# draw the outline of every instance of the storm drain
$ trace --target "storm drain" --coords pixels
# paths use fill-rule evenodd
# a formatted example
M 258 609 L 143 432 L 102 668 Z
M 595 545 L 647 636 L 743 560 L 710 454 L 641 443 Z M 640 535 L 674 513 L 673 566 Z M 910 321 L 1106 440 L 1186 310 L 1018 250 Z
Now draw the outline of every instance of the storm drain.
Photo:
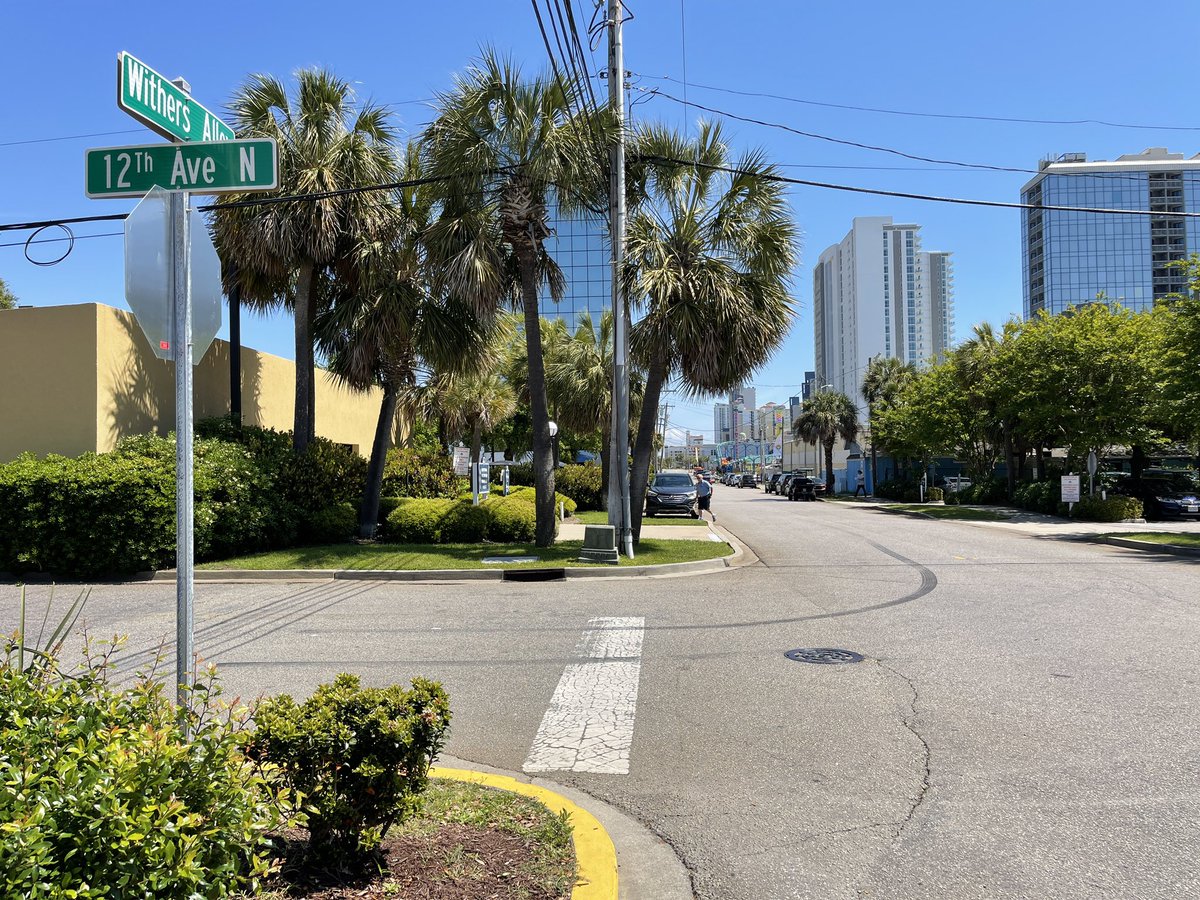
M 537 569 L 505 569 L 501 580 L 507 581 L 528 582 L 556 581 L 565 580 L 565 569 L 561 568 L 541 568 Z
M 848 650 L 832 648 L 801 648 L 787 651 L 785 656 L 793 661 L 816 664 L 845 664 L 861 662 L 865 657 L 861 654 Z

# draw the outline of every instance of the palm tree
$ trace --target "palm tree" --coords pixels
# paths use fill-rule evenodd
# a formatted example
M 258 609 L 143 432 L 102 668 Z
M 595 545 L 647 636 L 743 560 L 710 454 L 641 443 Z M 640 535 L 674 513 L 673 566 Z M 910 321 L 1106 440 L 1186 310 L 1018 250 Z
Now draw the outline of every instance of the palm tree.
M 557 411 L 559 425 L 582 434 L 600 434 L 602 451 L 601 486 L 601 505 L 607 509 L 609 442 L 612 430 L 613 363 L 613 313 L 605 310 L 601 316 L 598 330 L 589 313 L 579 316 L 575 332 L 559 342 L 547 356 L 546 371 L 548 400 Z
M 861 385 L 861 392 L 868 405 L 868 421 L 871 432 L 871 460 L 873 489 L 878 482 L 877 459 L 876 423 L 875 413 L 878 408 L 891 405 L 904 387 L 912 378 L 916 371 L 915 367 L 894 357 L 875 356 L 870 360 Z
M 833 465 L 833 453 L 834 443 L 839 437 L 846 441 L 854 441 L 859 429 L 857 409 L 852 399 L 843 393 L 831 391 L 819 391 L 805 402 L 800 414 L 792 424 L 793 435 L 809 443 L 820 443 L 824 449 L 827 494 L 832 494 L 834 486 Z
M 719 125 L 703 122 L 691 141 L 662 126 L 649 126 L 635 137 L 629 181 L 633 206 L 626 239 L 631 297 L 646 297 L 645 314 L 631 330 L 631 347 L 646 369 L 646 384 L 635 446 L 631 490 L 634 536 L 639 536 L 643 501 L 649 474 L 661 389 L 674 377 L 685 392 L 695 395 L 723 392 L 746 379 L 768 359 L 786 335 L 792 314 L 788 287 L 797 236 L 775 168 L 756 150 L 733 161 Z
M 436 391 L 437 401 L 451 431 L 460 435 L 470 435 L 471 462 L 480 462 L 482 435 L 513 414 L 516 408 L 516 399 L 513 389 L 498 372 L 492 371 L 461 377 L 447 376 Z
M 507 298 L 522 308 L 528 359 L 528 387 L 533 436 L 537 546 L 552 545 L 555 533 L 553 464 L 539 306 L 543 286 L 556 303 L 565 293 L 565 277 L 544 246 L 551 234 L 549 206 L 556 202 L 561 215 L 582 213 L 603 198 L 607 179 L 590 137 L 595 132 L 605 144 L 616 135 L 611 116 L 593 116 L 590 129 L 572 113 L 578 106 L 574 90 L 556 79 L 525 79 L 516 65 L 488 50 L 466 74 L 458 77 L 453 89 L 438 96 L 438 114 L 424 139 L 430 176 L 442 179 L 443 216 L 430 235 L 442 281 L 450 294 L 464 297 L 481 309 L 493 309 Z
M 386 454 L 389 447 L 399 399 L 416 384 L 419 370 L 432 369 L 445 373 L 465 373 L 477 366 L 493 338 L 492 322 L 481 318 L 462 302 L 429 293 L 421 240 L 433 214 L 429 186 L 413 183 L 392 195 L 395 211 L 388 230 L 358 244 L 346 277 L 336 283 L 332 301 L 316 321 L 317 342 L 328 361 L 329 373 L 353 390 L 364 391 L 379 385 L 383 394 L 360 510 L 360 537 L 372 537 L 376 528 Z M 415 143 L 408 144 L 400 172 L 405 183 L 421 181 L 420 160 Z
M 393 207 L 382 193 L 365 192 L 326 196 L 331 192 L 390 183 L 396 170 L 393 148 L 395 133 L 384 108 L 370 104 L 357 105 L 350 84 L 319 68 L 297 71 L 295 95 L 290 98 L 285 83 L 269 75 L 253 75 L 229 103 L 238 137 L 265 137 L 277 140 L 280 189 L 276 194 L 230 195 L 213 216 L 215 242 L 232 280 L 227 289 L 240 288 L 243 299 L 259 309 L 283 304 L 294 312 L 296 381 L 293 443 L 302 452 L 315 435 L 315 380 L 314 329 L 321 292 L 319 284 L 345 263 L 359 239 L 370 238 L 387 226 Z M 229 202 L 314 193 L 327 195 L 316 199 L 232 207 Z

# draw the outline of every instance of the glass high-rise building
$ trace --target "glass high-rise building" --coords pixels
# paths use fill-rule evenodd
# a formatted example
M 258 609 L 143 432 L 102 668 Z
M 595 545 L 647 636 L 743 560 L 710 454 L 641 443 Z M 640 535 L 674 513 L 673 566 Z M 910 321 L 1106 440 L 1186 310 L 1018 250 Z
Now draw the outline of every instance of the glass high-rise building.
M 1073 306 L 1095 301 L 1100 294 L 1133 310 L 1148 309 L 1158 298 L 1187 289 L 1182 271 L 1168 264 L 1200 250 L 1200 219 L 1182 217 L 1179 213 L 1200 211 L 1200 155 L 1189 158 L 1157 147 L 1138 154 L 1124 155 L 1113 161 L 1087 161 L 1084 153 L 1070 153 L 1040 164 L 1038 174 L 1022 187 L 1021 202 L 1035 206 L 1065 206 L 1152 211 L 1154 215 L 1123 215 L 1036 209 L 1022 209 L 1023 296 L 1026 319 L 1041 310 L 1054 314 Z
M 550 224 L 553 232 L 545 241 L 546 252 L 561 268 L 565 281 L 564 297 L 560 302 L 554 303 L 545 284 L 541 286 L 540 311 L 547 318 L 561 318 L 573 332 L 582 314 L 589 314 L 598 332 L 602 313 L 611 309 L 611 247 L 606 220 L 601 216 L 587 212 L 569 215 L 560 212 L 555 203 L 550 206 Z

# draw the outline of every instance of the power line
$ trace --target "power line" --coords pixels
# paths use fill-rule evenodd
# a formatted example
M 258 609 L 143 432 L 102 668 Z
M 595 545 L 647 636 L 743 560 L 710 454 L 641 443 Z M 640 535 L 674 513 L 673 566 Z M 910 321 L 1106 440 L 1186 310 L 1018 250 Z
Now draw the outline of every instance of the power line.
M 1066 120 L 989 116 L 966 114 L 936 113 L 859 106 L 819 101 L 765 92 L 741 90 L 687 81 L 685 76 L 683 81 L 667 76 L 650 75 L 638 73 L 640 77 L 682 84 L 686 90 L 687 86 L 741 96 L 765 98 L 812 106 L 900 116 L 1024 124 L 1055 125 L 1098 125 L 1108 127 L 1149 130 L 1200 131 L 1200 126 L 1152 125 L 1115 122 L 1093 119 Z
M 102 237 L 123 236 L 124 232 L 110 232 L 87 235 L 76 235 L 72 237 L 50 238 L 4 243 L 0 243 L 0 248 L 8 247 L 25 246 L 32 244 L 38 244 L 68 242 Z
M 643 156 L 642 160 L 684 166 L 694 166 L 739 175 L 753 174 L 764 179 L 784 183 L 817 188 L 925 201 L 996 208 L 1093 213 L 1098 214 L 1148 216 L 1176 218 L 1200 218 L 1200 212 L 1167 212 L 1152 210 L 1138 210 L 1034 204 L 949 197 L 879 189 L 814 181 L 758 172 L 752 173 L 732 167 L 707 164 L 694 161 L 655 156 Z
M 1138 178 L 1141 173 L 1099 172 L 1057 172 L 1024 167 L 1004 166 L 922 156 L 890 147 L 865 143 L 802 130 L 783 123 L 759 119 L 700 104 L 679 98 L 655 88 L 648 89 L 635 87 L 634 89 L 651 97 L 656 96 L 671 100 L 679 104 L 705 111 L 722 117 L 788 132 L 799 136 L 844 146 L 889 154 L 912 160 L 973 170 L 1038 175 L 1044 174 L 1068 177 L 1087 177 L 1129 181 Z

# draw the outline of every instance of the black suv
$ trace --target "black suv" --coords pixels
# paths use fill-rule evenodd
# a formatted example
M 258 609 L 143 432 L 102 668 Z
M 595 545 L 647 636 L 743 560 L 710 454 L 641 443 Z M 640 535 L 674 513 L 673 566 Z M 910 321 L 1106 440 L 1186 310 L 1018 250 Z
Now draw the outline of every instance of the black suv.
M 786 495 L 790 501 L 802 500 L 815 501 L 819 490 L 816 480 L 810 476 L 797 474 L 789 479 L 786 490 Z
M 691 473 L 681 470 L 668 470 L 656 474 L 647 491 L 645 513 L 647 517 L 670 513 L 688 514 L 697 519 L 700 515 L 695 481 Z
M 734 484 L 739 488 L 745 487 L 756 488 L 757 484 L 754 474 L 750 473 L 742 473 Z
M 784 477 L 782 473 L 776 473 L 771 475 L 764 488 L 765 492 L 769 494 L 776 493 L 778 487 L 783 477 Z

